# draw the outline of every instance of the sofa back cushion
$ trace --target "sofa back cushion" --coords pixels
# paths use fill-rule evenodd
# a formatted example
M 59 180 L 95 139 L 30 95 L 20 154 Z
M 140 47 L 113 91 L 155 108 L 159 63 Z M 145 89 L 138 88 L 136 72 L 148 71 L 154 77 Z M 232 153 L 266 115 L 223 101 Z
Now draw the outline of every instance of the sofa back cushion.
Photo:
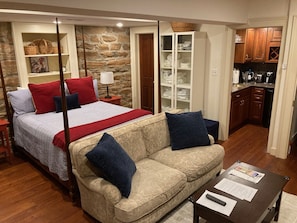
M 113 136 L 115 140 L 119 143 L 133 161 L 136 162 L 146 157 L 146 151 L 144 142 L 141 131 L 137 125 L 132 123 L 118 128 L 105 131 Z M 85 155 L 97 145 L 103 134 L 103 132 L 101 132 L 92 135 L 92 136 L 85 137 L 74 142 L 70 144 L 69 150 L 70 149 L 72 164 L 77 171 L 81 177 L 94 176 L 100 174 L 90 163 L 87 159 Z
M 146 119 L 136 123 L 141 129 L 142 131 L 143 139 L 145 143 L 146 147 L 146 151 L 148 156 L 170 145 L 170 140 L 168 128 L 165 113 L 158 113 L 160 114 L 155 114 L 155 115 Z

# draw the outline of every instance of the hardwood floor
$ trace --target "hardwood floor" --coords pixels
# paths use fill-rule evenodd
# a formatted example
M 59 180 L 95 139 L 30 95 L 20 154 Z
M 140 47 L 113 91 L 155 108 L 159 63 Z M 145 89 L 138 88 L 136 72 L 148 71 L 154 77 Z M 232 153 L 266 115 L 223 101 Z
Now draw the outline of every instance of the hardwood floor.
M 40 223 L 45 222 L 51 223 L 56 222 L 70 223 L 74 222 L 85 223 L 92 223 L 96 221 L 78 207 L 73 205 L 67 194 L 58 186 L 47 178 L 38 170 L 28 162 L 17 157 L 13 158 L 12 164 L 8 164 L 4 159 L 0 159 L 0 222 L 11 223 L 18 222 L 27 223 L 36 222 Z M 297 146 L 293 147 L 288 159 L 284 160 L 276 158 L 266 153 L 266 149 L 268 129 L 252 125 L 247 125 L 231 135 L 228 140 L 222 143 L 226 152 L 224 160 L 224 168 L 227 168 L 238 160 L 266 169 L 279 174 L 288 176 L 291 178 L 289 182 L 285 187 L 285 191 L 297 195 Z

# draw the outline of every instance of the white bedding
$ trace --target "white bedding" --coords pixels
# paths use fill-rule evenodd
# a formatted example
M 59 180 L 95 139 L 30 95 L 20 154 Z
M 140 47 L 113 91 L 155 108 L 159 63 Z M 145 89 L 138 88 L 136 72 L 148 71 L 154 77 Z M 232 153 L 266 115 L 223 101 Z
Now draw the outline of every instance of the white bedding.
M 16 144 L 22 147 L 42 163 L 48 167 L 50 171 L 57 174 L 61 180 L 65 181 L 68 180 L 67 165 L 66 153 L 61 149 L 52 145 L 52 140 L 57 133 L 64 129 L 63 117 L 63 113 L 50 112 L 48 113 L 36 115 L 33 111 L 25 114 L 14 117 L 14 132 Z M 130 111 L 133 109 L 107 103 L 100 101 L 85 105 L 83 105 L 78 109 L 68 110 L 69 127 L 72 127 L 101 120 Z

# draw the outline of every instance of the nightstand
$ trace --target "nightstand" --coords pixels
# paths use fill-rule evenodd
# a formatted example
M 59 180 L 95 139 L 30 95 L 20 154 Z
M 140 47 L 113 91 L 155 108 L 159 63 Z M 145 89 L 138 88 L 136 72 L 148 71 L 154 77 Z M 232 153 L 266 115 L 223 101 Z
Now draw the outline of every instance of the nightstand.
M 120 105 L 121 103 L 121 97 L 119 96 L 111 96 L 111 98 L 100 97 L 99 100 L 100 98 L 100 102 L 101 101 L 117 105 Z
M 8 131 L 8 126 L 9 122 L 7 120 L 1 119 L 0 120 L 0 138 L 1 142 L 0 147 L 0 154 L 6 153 L 5 154 L 5 155 L 8 159 L 9 162 L 11 162 L 11 152 L 9 140 Z

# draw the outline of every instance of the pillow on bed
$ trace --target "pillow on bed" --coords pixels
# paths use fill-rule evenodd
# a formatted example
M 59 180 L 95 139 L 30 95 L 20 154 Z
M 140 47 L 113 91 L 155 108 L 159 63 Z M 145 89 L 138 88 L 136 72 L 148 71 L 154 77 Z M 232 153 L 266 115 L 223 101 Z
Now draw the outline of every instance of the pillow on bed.
M 16 115 L 21 115 L 26 113 L 33 112 L 35 111 L 34 106 L 32 100 L 32 96 L 29 89 L 19 89 L 21 90 L 12 91 L 7 93 L 7 94 L 9 97 L 11 104 Z
M 122 195 L 127 198 L 130 194 L 131 190 L 131 184 L 133 176 L 136 171 L 136 167 L 134 162 L 120 145 L 116 141 L 110 134 L 104 133 L 102 137 L 98 143 L 93 149 L 86 154 L 86 156 L 91 163 L 102 171 L 106 177 L 106 179 L 117 187 L 120 191 Z
M 172 150 L 176 150 L 181 149 L 188 148 L 196 146 L 205 146 L 211 144 L 208 136 L 208 132 L 203 119 L 201 111 L 197 112 L 186 112 L 178 114 L 174 114 L 166 113 L 168 127 L 169 131 Z
M 66 96 L 67 110 L 69 110 L 79 108 L 81 107 L 79 103 L 78 96 L 78 94 L 76 93 L 69 95 Z M 61 96 L 54 96 L 54 101 L 56 109 L 56 111 L 57 113 L 62 111 L 62 103 Z
M 68 91 L 69 89 L 70 94 L 77 93 L 78 93 L 79 97 L 79 103 L 82 105 L 94 102 L 98 101 L 97 100 L 94 89 L 92 77 L 90 76 L 88 77 L 80 78 L 76 78 L 66 79 L 65 81 L 67 85 Z
M 38 84 L 33 84 L 29 83 L 28 86 L 31 92 L 34 104 L 36 111 L 35 109 L 36 114 L 40 114 L 55 111 L 55 104 L 53 98 L 55 96 L 59 96 L 61 95 L 60 90 L 60 81 L 55 81 L 46 83 Z
M 98 83 L 97 79 L 93 79 L 93 85 L 95 94 L 97 99 L 99 99 L 98 84 Z M 67 85 L 65 82 L 65 91 L 66 95 L 70 95 L 69 91 L 67 87 Z

